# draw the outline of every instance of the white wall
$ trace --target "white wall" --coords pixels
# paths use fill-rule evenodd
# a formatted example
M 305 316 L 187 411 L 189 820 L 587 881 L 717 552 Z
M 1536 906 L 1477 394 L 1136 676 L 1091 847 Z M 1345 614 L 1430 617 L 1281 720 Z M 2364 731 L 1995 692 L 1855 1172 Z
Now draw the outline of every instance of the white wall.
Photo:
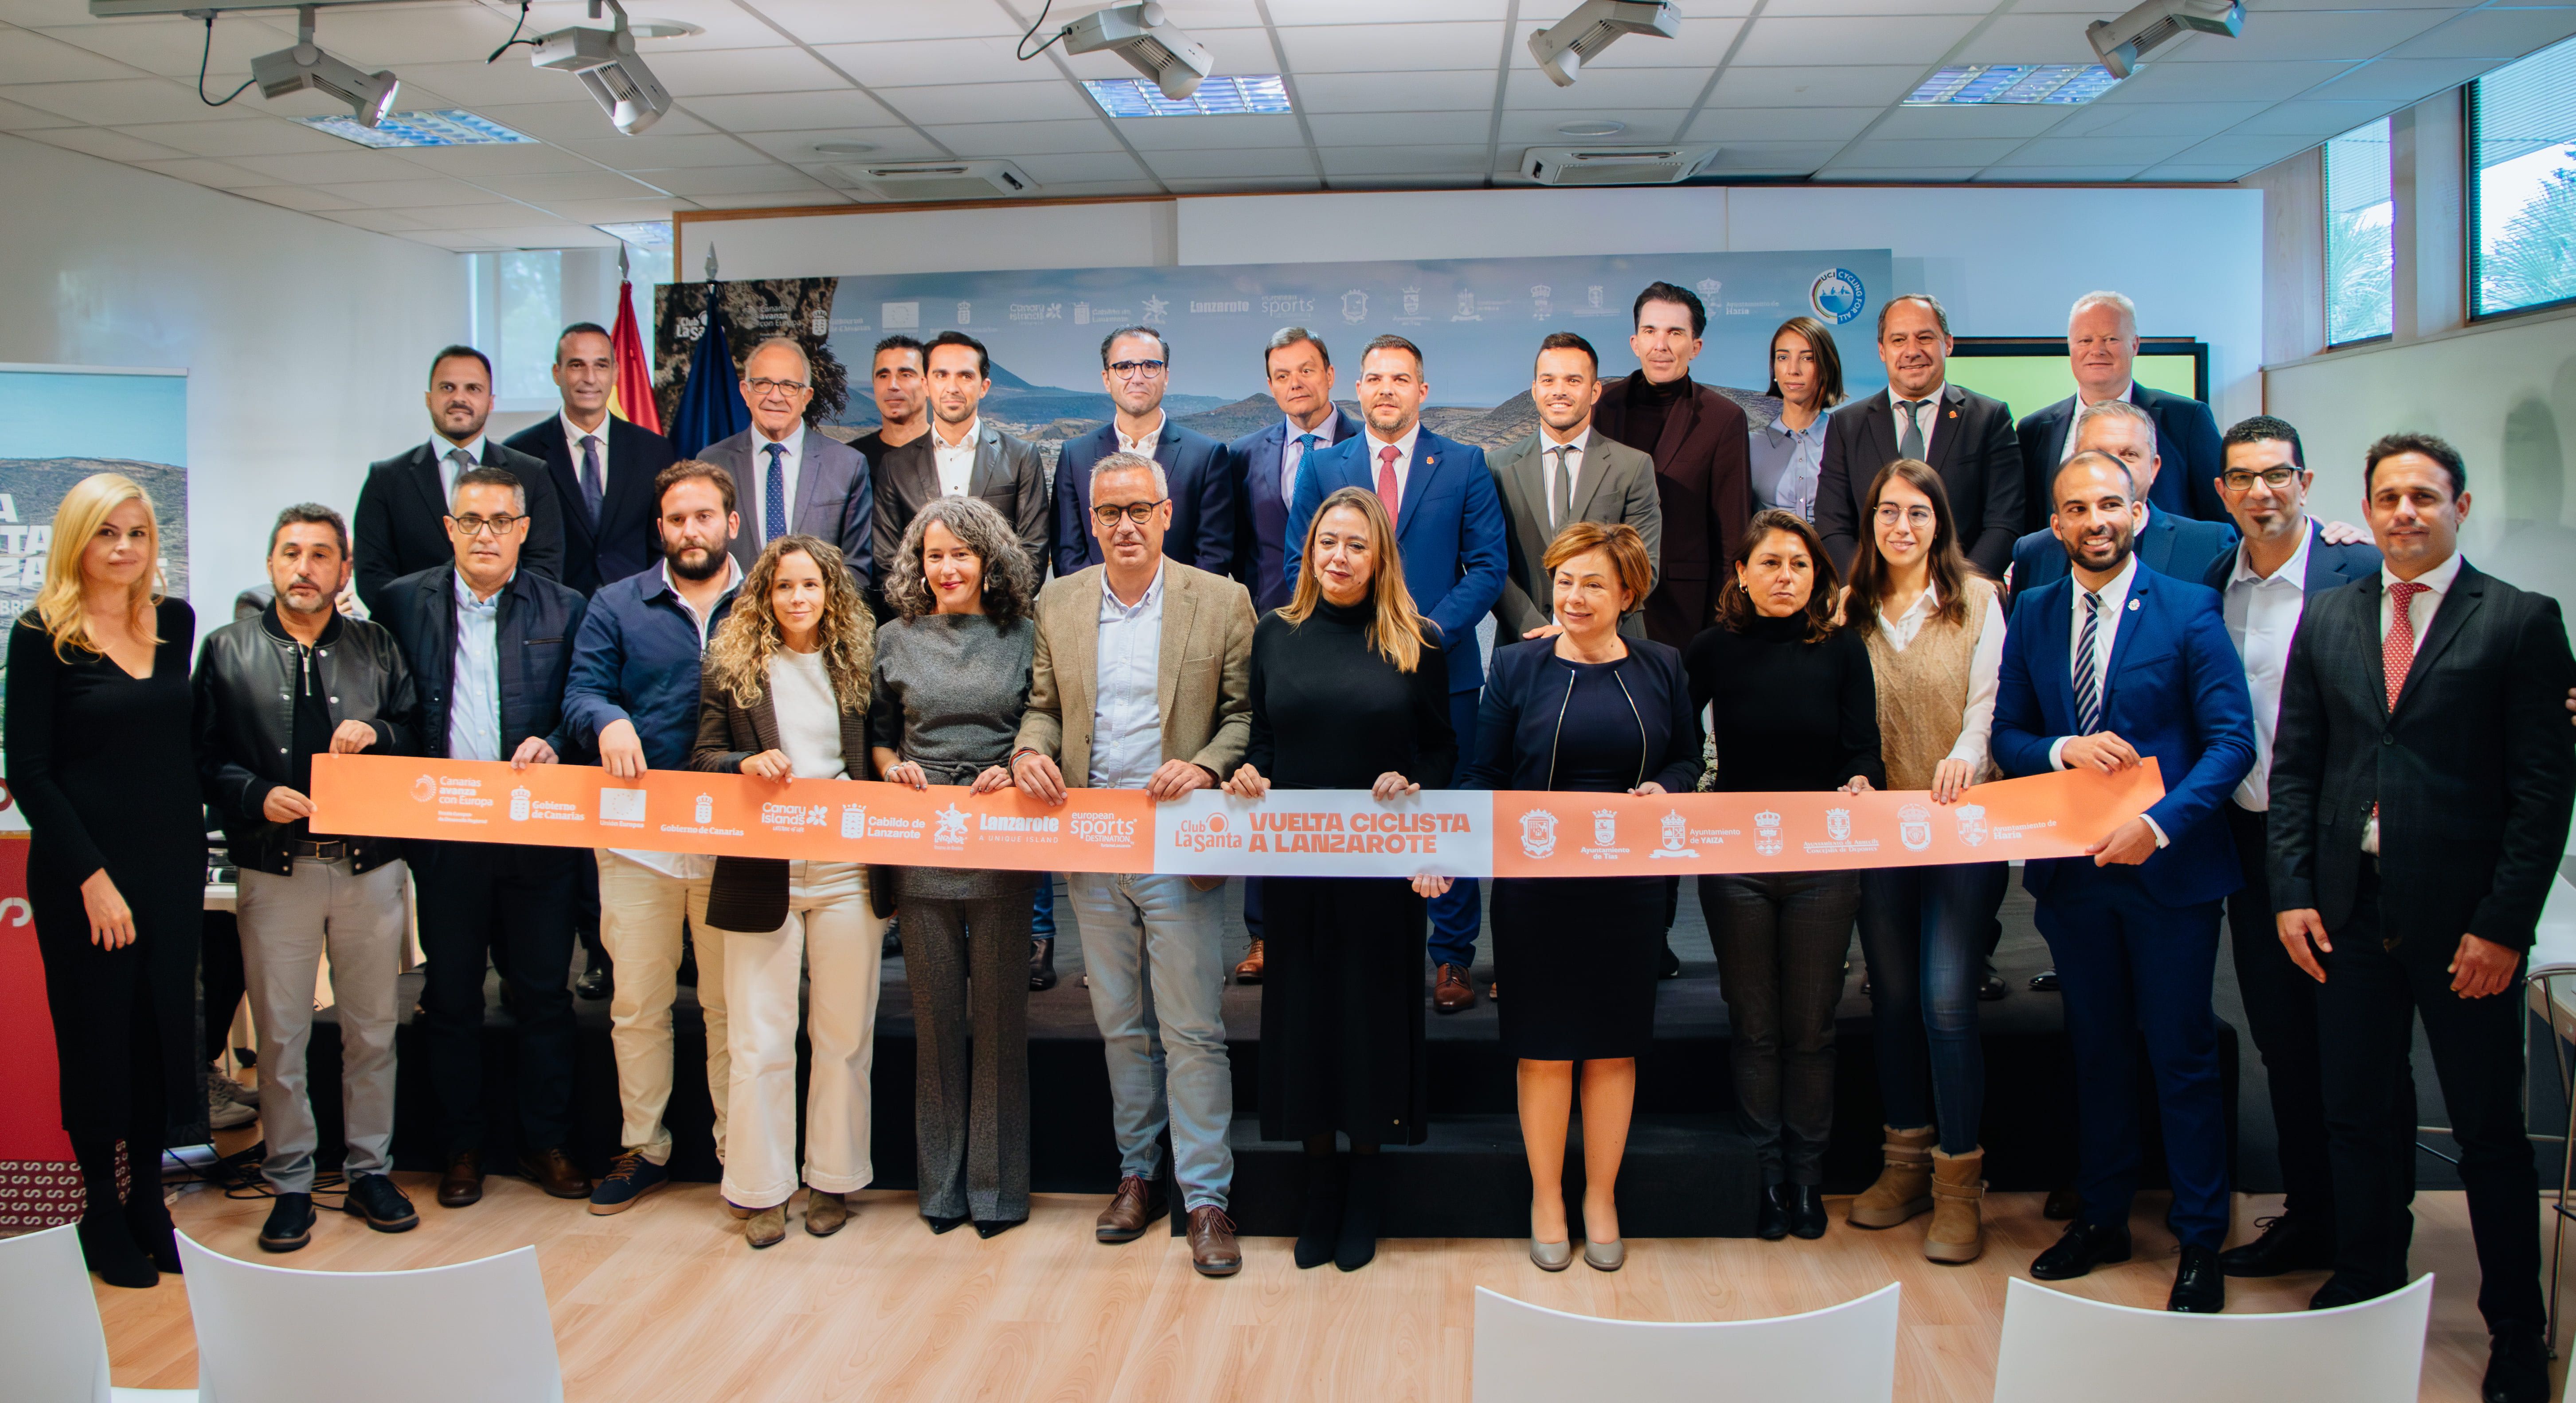
M 265 578 L 260 564 L 268 526 L 280 506 L 308 498 L 351 511 L 366 465 L 430 433 L 422 394 L 430 353 L 465 334 L 468 310 L 461 257 L 80 154 L 0 135 L 0 187 L 15 192 L 0 214 L 0 361 L 188 369 L 191 595 L 220 622 L 233 592 Z
M 999 269 L 1890 247 L 1898 289 L 1930 291 L 1945 302 L 1959 335 L 2062 335 L 2067 307 L 2082 293 L 2109 285 L 2138 300 L 2144 333 L 2196 336 L 2212 344 L 2212 389 L 2221 422 L 2259 412 L 2262 344 L 2262 195 L 2254 190 L 2137 188 L 1799 187 L 1488 190 L 1217 197 L 994 209 L 859 213 L 683 223 L 676 269 L 694 278 L 711 239 L 727 279 Z

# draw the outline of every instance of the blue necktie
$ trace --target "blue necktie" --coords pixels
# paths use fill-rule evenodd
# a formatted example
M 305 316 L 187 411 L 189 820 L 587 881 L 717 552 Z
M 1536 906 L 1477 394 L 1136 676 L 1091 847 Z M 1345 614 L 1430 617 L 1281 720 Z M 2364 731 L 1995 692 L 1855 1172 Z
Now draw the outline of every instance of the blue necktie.
M 2101 724 L 2101 696 L 2096 664 L 2099 615 L 2101 600 L 2099 593 L 2085 592 L 2084 597 L 2086 613 L 2079 643 L 2075 679 L 2076 735 L 2090 735 L 2099 731 Z
M 788 534 L 785 498 L 786 491 L 782 463 L 784 450 L 782 444 L 772 443 L 764 446 L 770 457 L 767 470 L 764 494 L 763 544 Z
M 596 526 L 599 522 L 604 493 L 603 473 L 598 450 L 599 441 L 597 435 L 584 435 L 581 441 L 583 458 L 580 483 L 590 521 Z
M 1312 433 L 1299 435 L 1296 441 L 1300 449 L 1300 454 L 1296 462 L 1288 466 L 1281 485 L 1281 494 L 1284 501 L 1293 502 L 1295 476 L 1297 471 L 1318 446 L 1319 436 Z

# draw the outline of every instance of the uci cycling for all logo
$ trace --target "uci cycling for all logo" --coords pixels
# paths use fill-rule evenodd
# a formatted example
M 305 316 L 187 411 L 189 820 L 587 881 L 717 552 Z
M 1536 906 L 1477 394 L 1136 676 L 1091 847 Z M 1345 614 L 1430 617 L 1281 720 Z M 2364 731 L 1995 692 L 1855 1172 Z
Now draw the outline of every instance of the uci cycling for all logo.
M 1103 848 L 1131 848 L 1134 844 L 1138 821 L 1100 812 L 1077 812 L 1067 816 L 1067 829 L 1076 840 Z
M 1859 318 L 1867 305 L 1866 291 L 1862 280 L 1848 269 L 1838 267 L 1819 274 L 1811 285 L 1810 294 L 1811 306 L 1819 318 L 1835 325 L 1847 324 Z

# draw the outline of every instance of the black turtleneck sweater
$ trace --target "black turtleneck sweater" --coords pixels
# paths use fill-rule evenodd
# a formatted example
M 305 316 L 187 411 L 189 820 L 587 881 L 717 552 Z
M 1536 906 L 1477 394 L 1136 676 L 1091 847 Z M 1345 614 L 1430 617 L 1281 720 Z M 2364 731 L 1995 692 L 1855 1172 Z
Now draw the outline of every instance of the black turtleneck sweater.
M 1717 763 L 1712 788 L 1724 792 L 1826 791 L 1838 789 L 1854 775 L 1866 776 L 1874 787 L 1886 787 L 1872 666 L 1860 633 L 1840 628 L 1819 643 L 1806 641 L 1808 621 L 1803 614 L 1783 619 L 1755 616 L 1740 634 L 1721 623 L 1701 632 L 1684 654 L 1693 705 L 1712 705 Z
M 1628 445 L 1652 456 L 1660 442 L 1663 426 L 1671 408 L 1693 389 L 1693 383 L 1687 374 L 1667 384 L 1658 385 L 1648 380 L 1642 370 L 1635 374 L 1635 388 L 1629 396 L 1629 409 L 1624 429 Z
M 1455 741 L 1449 718 L 1449 684 L 1444 654 L 1426 640 L 1417 669 L 1405 675 L 1367 644 L 1366 631 L 1374 606 L 1341 607 L 1319 598 L 1315 614 L 1294 625 L 1274 611 L 1258 622 L 1250 660 L 1251 732 L 1246 761 L 1282 789 L 1369 789 L 1380 775 L 1393 770 L 1426 787 L 1446 787 L 1456 765 Z

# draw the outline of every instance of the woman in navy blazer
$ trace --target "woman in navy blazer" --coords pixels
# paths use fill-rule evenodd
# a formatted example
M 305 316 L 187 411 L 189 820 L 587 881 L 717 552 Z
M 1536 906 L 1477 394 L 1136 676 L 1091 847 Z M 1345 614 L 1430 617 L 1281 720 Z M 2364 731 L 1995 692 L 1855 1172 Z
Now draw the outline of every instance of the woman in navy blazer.
M 1514 997 L 1499 1003 L 1503 1043 L 1518 1057 L 1519 1112 L 1533 1181 L 1531 1256 L 1544 1270 L 1563 1270 L 1572 1259 L 1560 1176 L 1577 1063 L 1581 1062 L 1585 1136 L 1584 1259 L 1598 1270 L 1615 1270 L 1624 1262 L 1613 1195 L 1635 1093 L 1635 1059 L 1651 1040 L 1655 985 L 1663 949 L 1664 881 L 1646 877 L 1497 880 L 1491 905 L 1498 981 L 1512 983 Z M 1545 555 L 1561 634 L 1497 648 L 1482 698 L 1474 761 L 1461 776 L 1460 788 L 1658 794 L 1693 790 L 1701 767 L 1702 734 L 1677 651 L 1663 644 L 1619 637 L 1616 625 L 1651 589 L 1654 568 L 1634 528 L 1578 521 L 1560 533 Z

